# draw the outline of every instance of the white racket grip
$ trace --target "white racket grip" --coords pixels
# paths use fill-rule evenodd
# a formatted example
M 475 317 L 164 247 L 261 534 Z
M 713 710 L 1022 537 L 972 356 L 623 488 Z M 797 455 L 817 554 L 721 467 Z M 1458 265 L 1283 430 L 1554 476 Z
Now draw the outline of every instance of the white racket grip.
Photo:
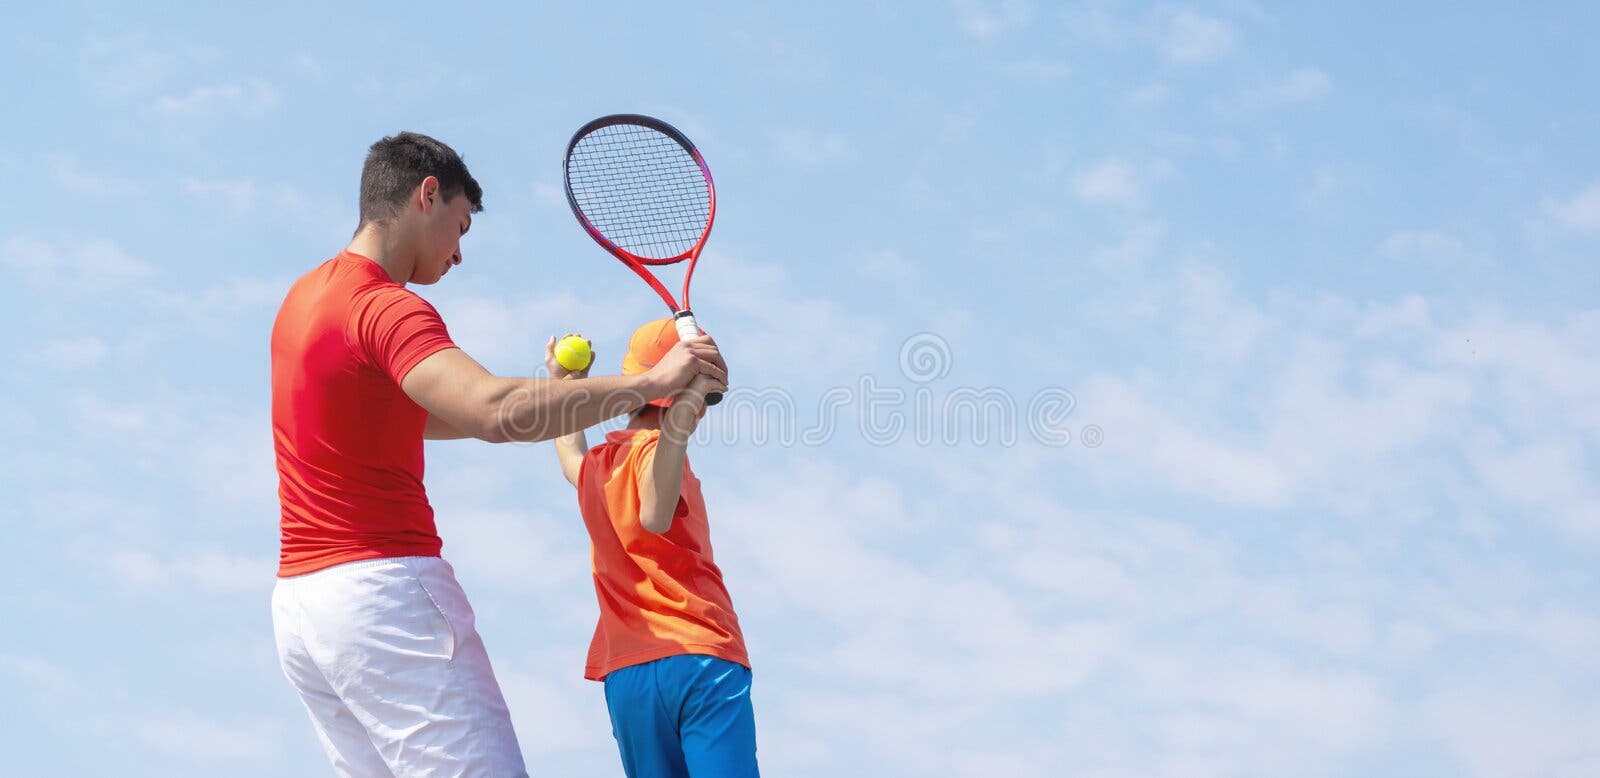
M 692 311 L 685 310 L 675 314 L 674 322 L 680 341 L 699 336 L 701 332 Z M 723 398 L 723 394 L 719 392 L 711 392 L 706 394 L 706 406 L 717 405 Z
M 674 323 L 680 340 L 686 340 L 700 335 L 700 331 L 695 318 L 692 312 L 686 310 L 678 313 L 675 316 Z

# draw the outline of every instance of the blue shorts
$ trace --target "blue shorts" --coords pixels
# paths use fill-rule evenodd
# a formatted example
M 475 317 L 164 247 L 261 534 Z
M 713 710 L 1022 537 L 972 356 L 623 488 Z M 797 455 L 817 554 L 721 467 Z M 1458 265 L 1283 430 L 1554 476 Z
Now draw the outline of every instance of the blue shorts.
M 750 694 L 752 672 L 740 664 L 705 655 L 677 655 L 612 671 L 604 679 L 606 701 L 627 778 L 756 778 L 758 774 L 754 718 Z

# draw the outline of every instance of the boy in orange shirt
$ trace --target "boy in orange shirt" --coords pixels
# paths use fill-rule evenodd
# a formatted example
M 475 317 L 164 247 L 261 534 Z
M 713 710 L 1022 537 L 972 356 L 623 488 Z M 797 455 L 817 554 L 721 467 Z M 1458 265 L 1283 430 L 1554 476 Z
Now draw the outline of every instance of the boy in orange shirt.
M 713 555 L 700 483 L 687 462 L 686 446 L 705 410 L 705 393 L 719 386 L 713 379 L 696 381 L 672 398 L 652 401 L 632 414 L 626 429 L 607 434 L 606 441 L 589 450 L 582 430 L 556 439 L 562 472 L 578 490 L 580 510 L 592 542 L 592 566 L 600 614 L 584 677 L 604 682 L 607 706 L 628 778 L 742 778 L 758 776 L 749 663 L 737 618 Z M 621 370 L 626 376 L 645 372 L 679 341 L 671 318 L 650 322 L 634 332 Z M 553 358 L 554 337 L 546 345 L 546 363 L 553 377 L 585 378 L 588 370 L 568 372 Z

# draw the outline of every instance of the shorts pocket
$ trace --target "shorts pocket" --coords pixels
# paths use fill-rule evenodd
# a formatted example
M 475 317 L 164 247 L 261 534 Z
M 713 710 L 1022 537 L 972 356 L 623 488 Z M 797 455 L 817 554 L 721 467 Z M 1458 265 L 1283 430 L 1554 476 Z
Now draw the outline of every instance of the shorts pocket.
M 430 559 L 415 570 L 417 582 L 433 607 L 444 622 L 448 637 L 447 659 L 453 659 L 457 648 L 467 636 L 471 635 L 475 629 L 475 618 L 463 591 L 454 577 L 453 572 L 442 560 Z

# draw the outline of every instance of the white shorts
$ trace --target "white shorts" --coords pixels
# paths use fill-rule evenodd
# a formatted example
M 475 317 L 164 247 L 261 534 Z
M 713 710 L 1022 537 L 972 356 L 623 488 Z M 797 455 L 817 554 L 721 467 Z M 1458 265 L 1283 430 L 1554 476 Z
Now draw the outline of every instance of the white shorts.
M 338 776 L 514 777 L 527 775 L 506 705 L 475 627 L 475 616 L 448 563 L 437 557 L 400 557 L 346 563 L 296 577 L 278 579 L 271 600 L 278 653 L 285 674 L 298 691 Z

